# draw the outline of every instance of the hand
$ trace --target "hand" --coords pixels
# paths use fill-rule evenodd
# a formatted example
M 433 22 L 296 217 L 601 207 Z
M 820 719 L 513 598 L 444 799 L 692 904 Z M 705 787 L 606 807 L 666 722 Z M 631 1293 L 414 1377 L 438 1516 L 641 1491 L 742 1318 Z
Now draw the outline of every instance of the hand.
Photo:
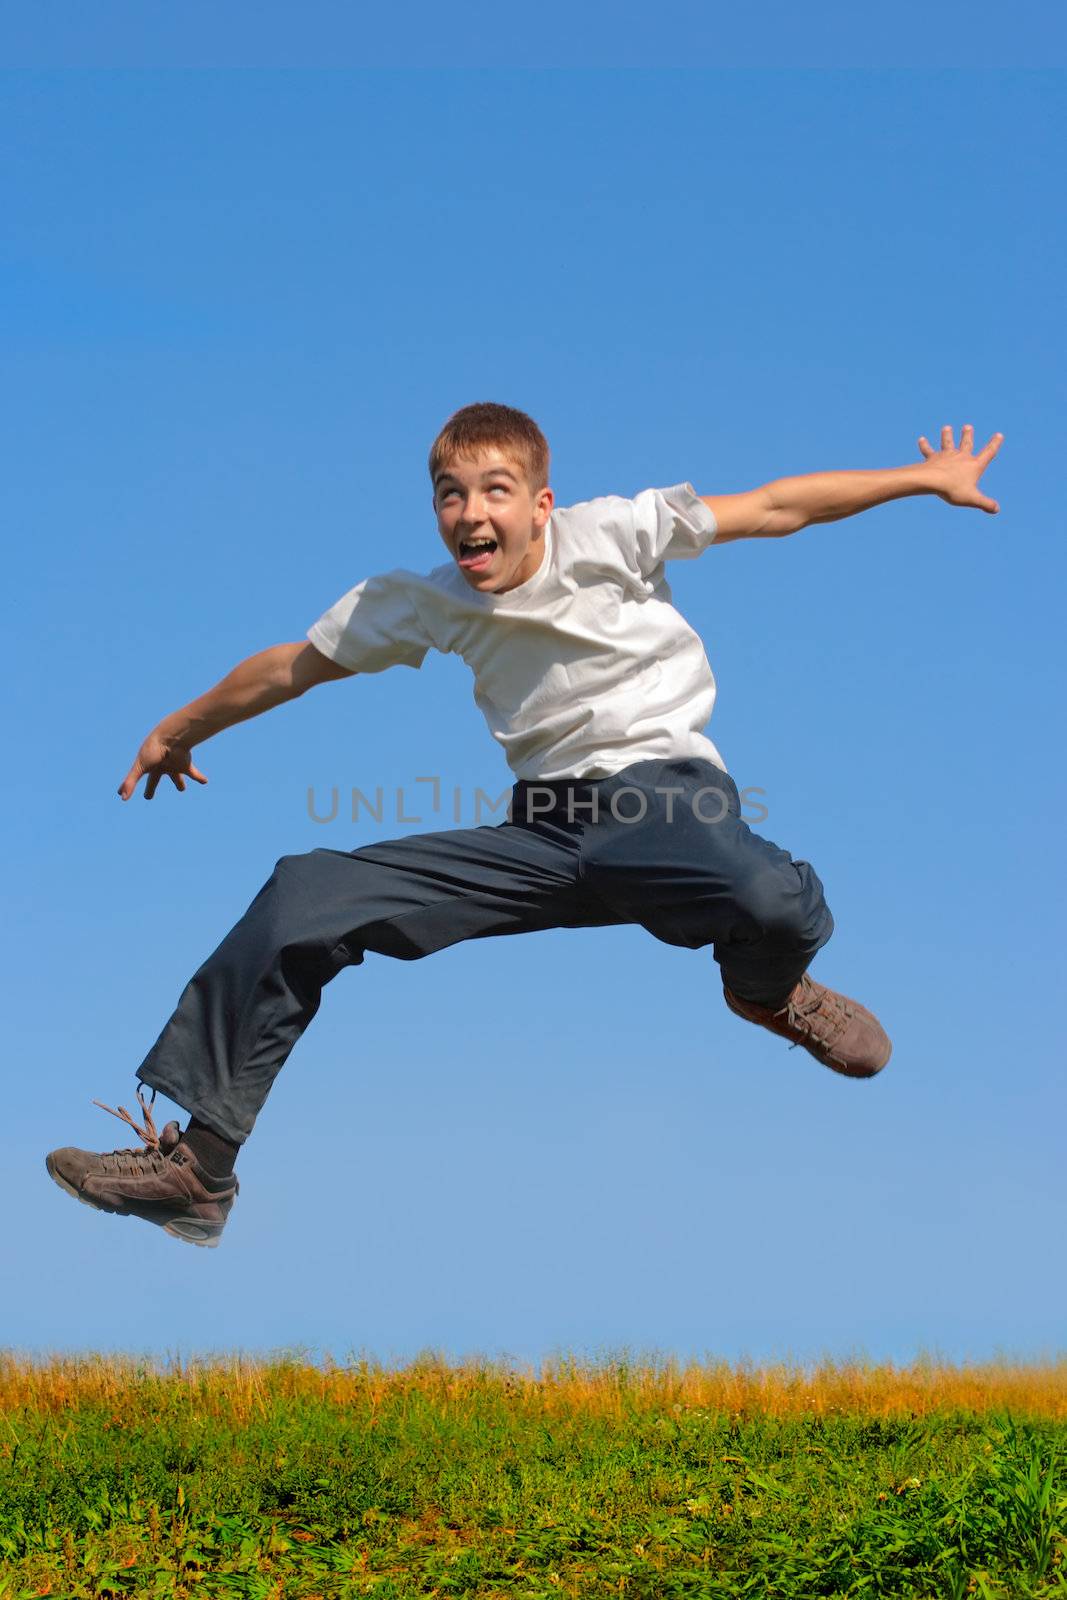
M 145 790 L 145 798 L 151 801 L 162 778 L 168 775 L 180 792 L 185 790 L 185 773 L 200 784 L 207 784 L 208 779 L 192 762 L 190 749 L 180 744 L 166 742 L 153 732 L 145 740 L 129 772 L 117 792 L 125 802 L 134 792 L 141 777 L 147 774 L 148 780 Z
M 941 451 L 935 451 L 925 436 L 919 436 L 918 445 L 929 466 L 935 492 L 949 504 L 979 508 L 994 515 L 1000 510 L 999 503 L 978 491 L 977 481 L 999 449 L 1004 436 L 996 432 L 977 456 L 973 452 L 974 427 L 969 424 L 963 427 L 959 449 L 955 447 L 951 425 L 941 428 Z

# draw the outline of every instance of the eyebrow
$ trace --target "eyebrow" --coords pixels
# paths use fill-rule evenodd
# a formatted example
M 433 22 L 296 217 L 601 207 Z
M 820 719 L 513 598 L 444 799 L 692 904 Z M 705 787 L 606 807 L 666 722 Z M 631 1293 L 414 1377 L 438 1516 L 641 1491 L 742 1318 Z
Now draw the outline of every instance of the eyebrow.
M 519 482 L 517 474 L 507 467 L 495 467 L 482 473 L 483 480 L 500 475 L 511 478 L 515 482 Z M 460 482 L 454 475 L 447 471 L 441 471 L 435 480 L 435 486 L 439 486 L 444 481 Z

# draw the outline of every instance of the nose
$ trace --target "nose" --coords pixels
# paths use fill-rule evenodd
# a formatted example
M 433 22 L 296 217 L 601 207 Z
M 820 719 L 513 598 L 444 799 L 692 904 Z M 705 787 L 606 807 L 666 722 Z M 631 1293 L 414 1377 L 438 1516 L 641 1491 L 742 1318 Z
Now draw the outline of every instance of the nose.
M 460 521 L 462 526 L 466 528 L 478 526 L 486 520 L 486 503 L 483 495 L 472 493 L 464 505 Z

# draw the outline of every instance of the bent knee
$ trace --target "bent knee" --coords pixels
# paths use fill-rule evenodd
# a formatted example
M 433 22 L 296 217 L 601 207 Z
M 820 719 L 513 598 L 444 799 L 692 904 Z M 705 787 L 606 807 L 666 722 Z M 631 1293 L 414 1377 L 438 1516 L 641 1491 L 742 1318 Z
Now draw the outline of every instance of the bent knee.
M 280 897 L 284 900 L 306 900 L 319 901 L 331 892 L 331 879 L 335 879 L 335 873 L 331 873 L 327 851 L 313 850 L 283 856 L 276 861 L 272 875 L 264 886 L 275 898 Z
M 284 855 L 275 862 L 273 877 L 308 877 L 329 870 L 330 859 L 337 857 L 340 853 L 319 847 L 309 851 Z
M 277 884 L 287 883 L 293 880 L 307 878 L 315 852 L 284 855 L 276 861 L 271 877 L 271 882 Z
M 762 865 L 748 877 L 739 892 L 739 905 L 759 928 L 760 937 L 777 945 L 788 947 L 801 946 L 823 935 L 830 917 L 821 882 L 808 863 L 788 862 L 780 865 L 769 863 Z

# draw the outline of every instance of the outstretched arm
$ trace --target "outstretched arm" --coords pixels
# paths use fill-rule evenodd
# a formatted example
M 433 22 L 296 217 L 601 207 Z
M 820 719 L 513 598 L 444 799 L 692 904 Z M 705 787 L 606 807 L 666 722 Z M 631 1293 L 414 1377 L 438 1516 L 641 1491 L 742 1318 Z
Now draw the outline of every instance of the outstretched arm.
M 937 451 L 923 435 L 918 440 L 923 462 L 879 471 L 847 470 L 778 479 L 750 492 L 700 497 L 715 515 L 718 527 L 715 543 L 750 537 L 782 536 L 811 524 L 839 520 L 895 498 L 918 494 L 936 493 L 949 504 L 976 508 L 995 514 L 1000 505 L 979 491 L 977 482 L 1003 442 L 1003 434 L 995 433 L 977 455 L 973 449 L 974 427 L 969 424 L 963 427 L 959 448 L 955 446 L 951 426 L 941 428 L 941 449 Z
M 134 792 L 142 776 L 147 776 L 145 798 L 151 801 L 162 778 L 169 776 L 178 789 L 184 792 L 186 775 L 202 785 L 209 781 L 191 760 L 192 747 L 228 727 L 297 697 L 316 684 L 350 675 L 350 670 L 339 666 L 306 641 L 276 645 L 241 662 L 221 682 L 182 709 L 165 717 L 144 741 L 131 768 L 117 792 L 125 802 Z

